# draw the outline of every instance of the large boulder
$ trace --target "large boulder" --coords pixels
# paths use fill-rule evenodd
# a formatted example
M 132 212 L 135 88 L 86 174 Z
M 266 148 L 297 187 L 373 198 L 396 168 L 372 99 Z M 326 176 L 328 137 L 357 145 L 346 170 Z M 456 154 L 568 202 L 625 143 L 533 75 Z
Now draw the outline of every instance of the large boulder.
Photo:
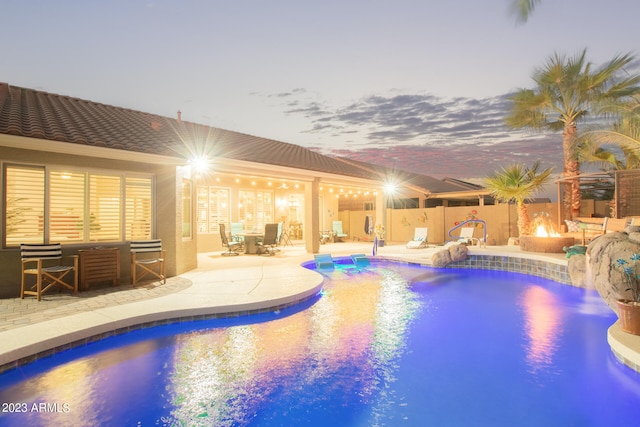
M 587 263 L 585 254 L 573 254 L 568 260 L 568 273 L 571 280 L 571 284 L 576 287 L 584 288 L 587 284 L 586 275 L 586 265 Z
M 457 262 L 466 260 L 468 255 L 468 247 L 465 245 L 460 244 L 458 245 L 454 245 L 450 247 L 449 246 L 449 251 L 451 258 L 451 262 Z
M 463 261 L 467 258 L 468 254 L 468 246 L 461 244 L 453 244 L 444 249 L 433 254 L 431 261 L 432 266 L 437 267 L 444 267 L 452 262 L 456 262 Z
M 439 251 L 434 253 L 431 260 L 432 266 L 437 267 L 444 267 L 450 263 L 451 263 L 451 256 L 449 250 L 441 250 Z
M 629 226 L 622 232 L 607 233 L 596 238 L 590 243 L 587 249 L 587 255 L 589 262 L 588 267 L 590 275 L 590 281 L 603 299 L 614 312 L 618 312 L 616 300 L 630 298 L 630 293 L 626 291 L 627 285 L 621 270 L 616 264 L 618 259 L 624 259 L 629 260 L 632 254 L 640 253 L 640 226 Z

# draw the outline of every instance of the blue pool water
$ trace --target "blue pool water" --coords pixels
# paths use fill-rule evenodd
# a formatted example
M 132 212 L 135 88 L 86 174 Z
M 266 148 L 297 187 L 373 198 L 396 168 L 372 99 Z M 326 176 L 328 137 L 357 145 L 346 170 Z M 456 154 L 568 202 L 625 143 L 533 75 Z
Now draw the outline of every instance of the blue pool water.
M 362 271 L 347 263 L 325 273 L 327 280 L 322 295 L 300 306 L 274 313 L 228 319 L 181 323 L 140 330 L 67 351 L 0 375 L 0 426 L 488 426 L 584 426 L 637 425 L 640 403 L 640 375 L 616 361 L 606 342 L 606 331 L 616 318 L 596 294 L 540 278 L 512 273 L 481 270 L 435 269 L 378 261 Z

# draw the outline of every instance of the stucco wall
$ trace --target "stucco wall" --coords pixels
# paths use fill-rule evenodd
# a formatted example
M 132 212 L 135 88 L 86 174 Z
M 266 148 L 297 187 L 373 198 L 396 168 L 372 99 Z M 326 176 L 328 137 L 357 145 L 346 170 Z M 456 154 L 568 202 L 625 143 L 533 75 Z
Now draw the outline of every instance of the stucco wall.
M 450 240 L 447 232 L 455 226 L 455 222 L 461 222 L 472 217 L 485 221 L 487 225 L 487 237 L 490 242 L 495 240 L 496 245 L 506 245 L 510 236 L 518 236 L 517 225 L 517 210 L 515 205 L 500 204 L 487 206 L 442 207 L 413 209 L 387 210 L 387 218 L 386 237 L 388 241 L 397 242 L 404 242 L 413 239 L 415 227 L 428 227 L 428 241 L 433 244 L 443 243 Z M 558 203 L 539 203 L 527 205 L 530 218 L 535 214 L 548 213 L 553 224 L 558 227 L 558 231 L 562 231 L 562 225 L 558 220 Z M 584 199 L 580 216 L 604 216 L 609 214 L 608 202 Z M 480 228 L 475 231 L 475 237 L 483 237 L 483 232 Z M 361 217 L 360 213 L 351 211 L 351 217 L 357 219 Z
M 35 151 L 10 148 L 3 148 L 0 162 L 40 165 L 70 166 L 85 169 L 124 171 L 155 175 L 156 207 L 156 222 L 155 237 L 163 239 L 163 246 L 167 252 L 167 275 L 171 277 L 197 267 L 196 238 L 183 240 L 181 234 L 181 199 L 175 195 L 182 189 L 176 182 L 182 182 L 182 177 L 176 176 L 176 167 L 172 165 L 162 165 L 121 160 L 114 160 L 55 153 L 46 153 Z M 21 276 L 19 248 L 0 249 L 0 298 L 19 297 Z M 100 244 L 99 246 L 118 247 L 120 251 L 121 283 L 128 283 L 130 279 L 130 257 L 128 244 L 121 242 Z M 63 245 L 63 255 L 77 254 L 79 249 L 94 247 L 95 243 Z

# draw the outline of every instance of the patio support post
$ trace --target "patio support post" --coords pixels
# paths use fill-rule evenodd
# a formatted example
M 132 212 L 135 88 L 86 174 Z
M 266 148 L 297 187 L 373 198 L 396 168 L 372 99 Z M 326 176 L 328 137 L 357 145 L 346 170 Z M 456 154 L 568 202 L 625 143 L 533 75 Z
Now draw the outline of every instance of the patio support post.
M 388 197 L 383 191 L 379 191 L 376 197 L 376 204 L 375 211 L 376 213 L 374 221 L 374 227 L 379 224 L 385 227 L 386 232 L 386 238 L 390 240 L 391 236 L 390 234 L 390 230 L 387 223 L 387 209 Z M 373 238 L 375 233 L 370 237 Z
M 314 178 L 313 181 L 305 185 L 305 210 L 304 237 L 306 252 L 314 254 L 319 253 L 320 243 L 319 239 L 320 231 L 320 205 L 319 178 Z

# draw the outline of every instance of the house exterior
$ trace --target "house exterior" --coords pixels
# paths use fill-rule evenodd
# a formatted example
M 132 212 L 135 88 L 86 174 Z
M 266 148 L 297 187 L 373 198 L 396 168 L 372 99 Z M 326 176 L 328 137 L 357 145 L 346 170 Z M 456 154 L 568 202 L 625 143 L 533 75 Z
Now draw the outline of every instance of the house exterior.
M 197 252 L 222 251 L 218 224 L 242 223 L 245 230 L 262 230 L 267 223 L 282 222 L 289 238 L 304 244 L 308 253 L 318 253 L 321 232 L 332 229 L 333 221 L 341 220 L 347 225 L 350 210 L 366 210 L 375 223 L 384 224 L 389 201 L 384 188 L 393 182 L 396 186 L 395 199 L 422 202 L 433 194 L 468 189 L 425 176 L 395 171 L 347 159 L 329 157 L 300 146 L 183 121 L 180 116 L 170 118 L 0 83 L 0 210 L 2 217 L 0 232 L 0 297 L 18 296 L 20 284 L 19 243 L 62 243 L 65 253 L 74 254 L 81 249 L 97 247 L 118 247 L 121 254 L 121 280 L 128 281 L 130 272 L 128 241 L 135 239 L 160 238 L 167 253 L 167 275 L 171 277 L 197 267 Z M 365 236 L 365 230 L 346 230 L 350 236 Z

